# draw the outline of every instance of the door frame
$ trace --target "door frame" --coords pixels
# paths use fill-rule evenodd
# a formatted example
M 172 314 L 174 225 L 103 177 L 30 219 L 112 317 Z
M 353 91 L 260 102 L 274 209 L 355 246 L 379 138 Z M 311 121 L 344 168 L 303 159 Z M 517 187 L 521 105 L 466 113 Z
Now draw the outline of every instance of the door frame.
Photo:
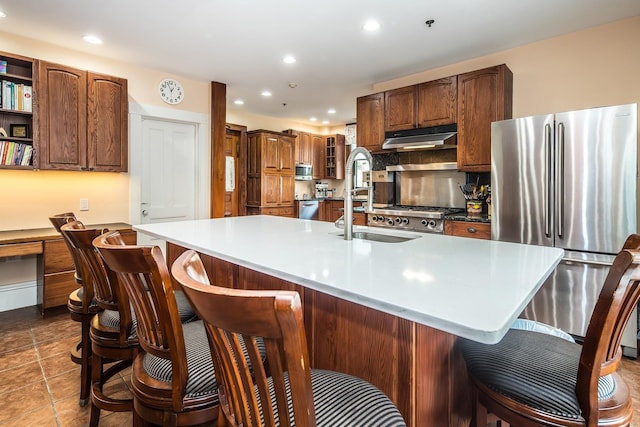
M 208 136 L 209 120 L 206 114 L 133 103 L 129 103 L 129 156 L 130 162 L 129 166 L 130 180 L 130 224 L 135 225 L 141 223 L 142 163 L 142 144 L 143 120 L 146 119 L 171 122 L 193 124 L 196 128 L 196 152 L 195 215 L 196 219 L 209 218 L 210 208 L 210 145 Z

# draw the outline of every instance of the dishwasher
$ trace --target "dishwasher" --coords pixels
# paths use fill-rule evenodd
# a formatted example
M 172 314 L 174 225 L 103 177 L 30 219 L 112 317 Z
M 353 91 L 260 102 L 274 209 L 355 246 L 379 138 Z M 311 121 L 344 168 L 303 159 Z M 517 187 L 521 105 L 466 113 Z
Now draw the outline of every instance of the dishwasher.
M 304 200 L 299 202 L 299 219 L 304 219 L 319 220 L 319 200 Z

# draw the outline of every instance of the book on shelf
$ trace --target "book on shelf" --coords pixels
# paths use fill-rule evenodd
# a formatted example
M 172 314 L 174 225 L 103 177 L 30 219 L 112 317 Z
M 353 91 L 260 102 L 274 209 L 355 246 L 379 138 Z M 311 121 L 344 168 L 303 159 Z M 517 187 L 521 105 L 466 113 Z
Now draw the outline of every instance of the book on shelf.
M 1 87 L 2 89 L 0 95 L 0 107 L 4 109 L 9 109 L 19 111 L 32 112 L 32 86 L 20 83 L 15 83 L 3 79 Z
M 6 140 L 4 141 L 0 141 L 0 165 L 11 166 L 26 166 L 30 165 L 33 151 L 32 145 Z

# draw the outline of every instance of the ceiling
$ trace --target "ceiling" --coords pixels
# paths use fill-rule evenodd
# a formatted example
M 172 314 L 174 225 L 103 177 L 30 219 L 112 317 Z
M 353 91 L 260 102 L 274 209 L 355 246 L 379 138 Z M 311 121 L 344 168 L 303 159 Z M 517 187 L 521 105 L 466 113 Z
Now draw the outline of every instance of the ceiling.
M 0 30 L 56 44 L 69 48 L 203 81 L 217 81 L 227 84 L 228 108 L 318 125 L 326 119 L 333 125 L 355 121 L 355 98 L 372 92 L 373 84 L 632 16 L 640 15 L 640 0 L 317 0 L 60 0 L 0 0 L 0 9 L 8 15 L 0 21 Z M 374 33 L 363 32 L 362 26 L 369 18 L 380 22 L 380 30 Z M 101 46 L 88 45 L 80 37 L 87 34 L 95 34 L 104 40 Z M 291 54 L 298 60 L 293 64 L 284 64 L 281 58 Z M 273 93 L 269 99 L 260 95 L 265 89 Z M 239 107 L 232 103 L 241 98 L 245 103 Z M 436 20 L 430 28 L 424 22 L 429 19 Z M 310 116 L 319 119 L 314 123 L 309 121 Z M 326 112 L 335 109 L 334 115 Z

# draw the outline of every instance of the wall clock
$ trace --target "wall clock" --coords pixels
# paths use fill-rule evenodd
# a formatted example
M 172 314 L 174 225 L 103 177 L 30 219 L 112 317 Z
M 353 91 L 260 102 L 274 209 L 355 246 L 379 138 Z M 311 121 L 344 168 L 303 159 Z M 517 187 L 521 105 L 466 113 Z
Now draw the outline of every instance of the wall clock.
M 162 98 L 162 100 L 169 104 L 178 104 L 183 100 L 184 96 L 184 90 L 180 82 L 174 79 L 170 78 L 166 78 L 161 81 L 158 88 L 160 97 Z

